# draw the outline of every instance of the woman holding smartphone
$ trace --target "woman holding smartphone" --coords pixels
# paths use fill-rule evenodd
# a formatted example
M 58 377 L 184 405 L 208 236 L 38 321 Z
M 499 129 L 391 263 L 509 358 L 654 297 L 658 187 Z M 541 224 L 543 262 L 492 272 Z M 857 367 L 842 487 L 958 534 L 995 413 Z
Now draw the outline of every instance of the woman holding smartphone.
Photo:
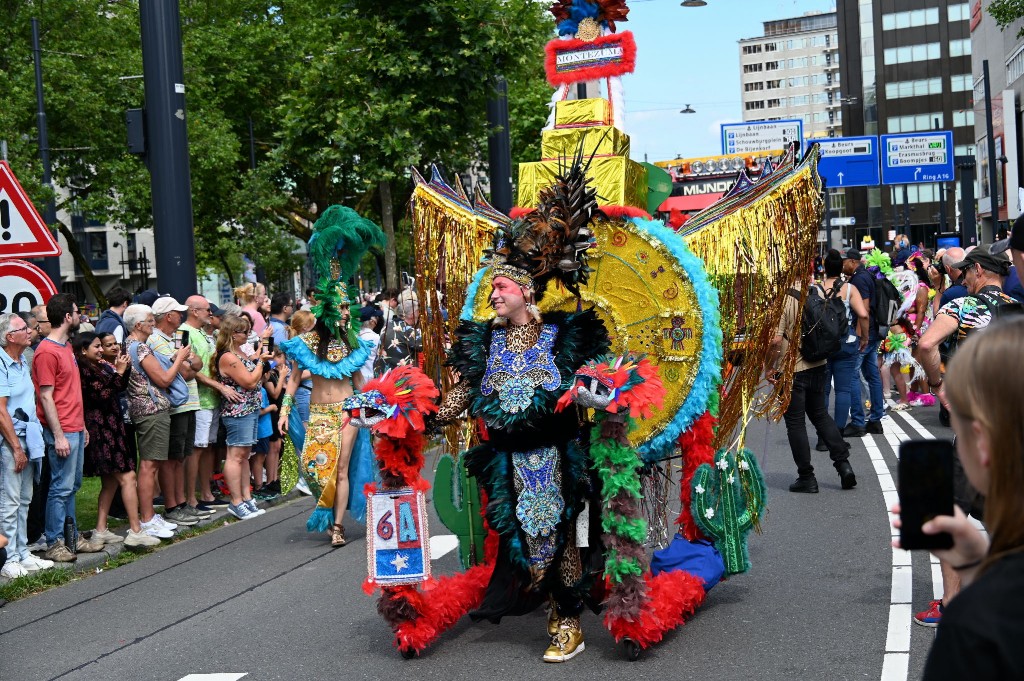
M 226 316 L 221 323 L 215 352 L 210 361 L 210 372 L 213 378 L 236 390 L 242 399 L 238 402 L 222 403 L 221 420 L 226 432 L 227 455 L 224 465 L 224 475 L 230 491 L 229 513 L 239 519 L 246 520 L 264 513 L 252 498 L 250 482 L 251 473 L 249 459 L 257 440 L 257 428 L 261 402 L 260 386 L 263 375 L 264 362 L 272 357 L 258 342 L 255 348 L 249 347 L 248 338 L 251 328 L 246 316 Z
M 922 525 L 924 534 L 947 532 L 953 536 L 953 548 L 932 551 L 939 558 L 949 562 L 961 577 L 961 591 L 944 609 L 923 677 L 927 681 L 947 679 L 1024 679 L 1024 619 L 1020 614 L 1024 608 L 1024 457 L 1024 378 L 1012 368 L 1024 366 L 1024 318 L 1019 317 L 993 325 L 966 339 L 952 360 L 945 378 L 945 395 L 956 437 L 957 452 L 970 483 L 985 496 L 985 521 L 988 537 L 971 524 L 957 505 L 952 516 L 940 516 Z

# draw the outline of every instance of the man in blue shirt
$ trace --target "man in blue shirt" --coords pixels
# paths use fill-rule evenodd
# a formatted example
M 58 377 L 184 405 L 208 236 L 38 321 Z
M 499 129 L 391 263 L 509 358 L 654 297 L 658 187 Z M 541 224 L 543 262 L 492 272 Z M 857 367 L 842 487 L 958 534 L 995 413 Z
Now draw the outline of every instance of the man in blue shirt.
M 28 428 L 36 427 L 37 442 L 41 445 L 41 430 L 38 423 L 31 425 L 27 422 L 35 419 L 35 392 L 28 364 L 23 355 L 31 340 L 28 325 L 18 314 L 2 314 L 0 318 L 0 435 L 3 439 L 0 445 L 0 531 L 9 540 L 7 561 L 0 570 L 0 574 L 11 579 L 54 566 L 53 562 L 35 557 L 27 548 L 27 515 L 33 492 L 34 467 L 29 461 Z
M 274 338 L 275 346 L 278 346 L 289 338 L 288 327 L 288 321 L 294 311 L 294 307 L 291 296 L 287 293 L 281 292 L 273 295 L 271 299 L 270 315 L 269 322 L 272 329 L 272 337 Z
M 866 421 L 862 400 L 856 398 L 861 395 L 860 379 L 855 369 L 853 379 L 850 421 L 841 433 L 846 437 L 860 437 L 866 434 L 883 434 L 881 420 L 884 415 L 884 400 L 881 376 L 877 361 L 878 349 L 880 338 L 878 323 L 874 313 L 876 298 L 876 289 L 874 276 L 868 272 L 861 262 L 862 255 L 856 247 L 850 247 L 844 255 L 843 271 L 857 289 L 864 301 L 868 303 L 868 322 L 869 336 L 867 345 L 861 350 L 857 365 L 868 385 L 871 408 Z
M 940 308 L 953 300 L 961 298 L 969 295 L 968 289 L 963 283 L 964 273 L 952 266 L 964 260 L 965 256 L 965 252 L 963 248 L 957 247 L 950 247 L 942 256 L 941 261 L 945 275 L 948 275 L 952 285 L 944 291 L 940 300 Z

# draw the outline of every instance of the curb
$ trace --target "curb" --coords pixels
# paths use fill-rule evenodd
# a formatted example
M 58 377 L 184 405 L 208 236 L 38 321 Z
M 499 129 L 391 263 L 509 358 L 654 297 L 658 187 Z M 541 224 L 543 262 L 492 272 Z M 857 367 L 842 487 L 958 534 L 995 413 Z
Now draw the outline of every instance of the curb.
M 122 543 L 104 545 L 103 550 L 93 553 L 79 553 L 76 561 L 72 563 L 57 563 L 49 570 L 68 569 L 76 573 L 95 572 L 101 569 L 108 560 L 117 556 L 129 549 Z M 260 501 L 261 508 L 270 508 L 286 504 L 307 496 L 294 489 L 273 499 Z M 219 511 L 188 529 L 203 528 L 225 521 L 229 524 L 239 521 L 228 513 L 225 506 L 223 511 Z M 175 542 L 174 538 L 162 542 L 158 547 L 137 549 L 137 553 L 144 555 L 157 552 L 181 541 L 187 541 L 193 538 L 189 537 Z M 0 586 L 14 581 L 0 575 Z M 115 531 L 119 534 L 127 533 L 127 525 Z

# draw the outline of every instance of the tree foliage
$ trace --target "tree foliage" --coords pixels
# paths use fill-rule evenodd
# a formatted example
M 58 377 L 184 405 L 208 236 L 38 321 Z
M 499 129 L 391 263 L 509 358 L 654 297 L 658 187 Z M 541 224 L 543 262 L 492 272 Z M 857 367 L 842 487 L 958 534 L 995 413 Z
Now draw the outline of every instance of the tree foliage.
M 295 238 L 307 239 L 312 221 L 331 203 L 345 203 L 378 220 L 390 212 L 398 217 L 389 270 L 411 259 L 407 220 L 402 220 L 411 190 L 408 167 L 441 163 L 452 172 L 486 158 L 486 106 L 492 75 L 503 74 L 510 82 L 514 153 L 530 154 L 546 112 L 547 87 L 543 85 L 542 48 L 553 27 L 542 6 L 531 0 L 395 0 L 387 4 L 372 0 L 180 0 L 197 265 L 200 272 L 222 272 L 237 279 L 245 253 L 275 281 L 299 266 Z M 11 165 L 37 203 L 45 202 L 37 148 L 30 17 L 39 17 L 54 184 L 70 190 L 62 208 L 132 229 L 152 227 L 149 176 L 144 164 L 126 150 L 124 110 L 144 106 L 142 71 L 137 0 L 0 0 L 0 74 L 6 87 L 0 92 L 0 137 L 9 140 Z M 379 196 L 385 185 L 392 196 L 386 211 Z
M 992 17 L 995 19 L 999 27 L 1004 30 L 1009 27 L 1019 19 L 1024 18 L 1024 0 L 992 0 L 987 9 Z M 1024 25 L 1017 32 L 1017 38 L 1024 37 Z

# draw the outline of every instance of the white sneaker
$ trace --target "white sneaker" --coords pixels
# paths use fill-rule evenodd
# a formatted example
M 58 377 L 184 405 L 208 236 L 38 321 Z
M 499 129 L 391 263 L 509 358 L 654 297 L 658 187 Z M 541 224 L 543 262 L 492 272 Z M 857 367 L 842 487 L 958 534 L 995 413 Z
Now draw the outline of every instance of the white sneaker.
M 298 490 L 302 494 L 311 497 L 312 493 L 305 480 L 301 475 L 296 484 L 294 489 Z
M 28 572 L 33 572 L 52 568 L 55 562 L 37 557 L 30 553 L 28 557 L 20 561 L 20 565 Z
M 0 575 L 9 579 L 13 579 L 27 575 L 28 572 L 18 561 L 12 560 L 8 560 L 0 570 Z
M 157 520 L 160 516 L 155 516 L 150 521 L 141 523 L 141 531 L 147 535 L 160 539 L 167 539 L 171 538 L 175 535 L 171 530 L 167 529 Z
M 45 537 L 46 536 L 42 536 L 36 543 L 30 544 L 26 547 L 29 552 L 36 553 L 45 553 L 48 547 Z
M 170 530 L 174 530 L 178 528 L 178 525 L 163 518 L 161 514 L 154 514 L 154 520 L 165 529 Z
M 120 543 L 124 541 L 124 538 L 119 535 L 112 532 L 108 529 L 101 531 L 97 529 L 92 532 L 91 539 L 101 541 L 106 545 Z
M 138 534 L 130 530 L 124 540 L 125 547 L 151 547 L 160 545 L 160 536 L 153 534 L 148 534 L 144 527 Z M 174 534 L 160 529 L 159 532 L 166 532 L 170 537 Z
M 266 510 L 258 507 L 254 499 L 243 500 L 243 504 L 246 505 L 253 516 L 259 516 L 265 514 Z

